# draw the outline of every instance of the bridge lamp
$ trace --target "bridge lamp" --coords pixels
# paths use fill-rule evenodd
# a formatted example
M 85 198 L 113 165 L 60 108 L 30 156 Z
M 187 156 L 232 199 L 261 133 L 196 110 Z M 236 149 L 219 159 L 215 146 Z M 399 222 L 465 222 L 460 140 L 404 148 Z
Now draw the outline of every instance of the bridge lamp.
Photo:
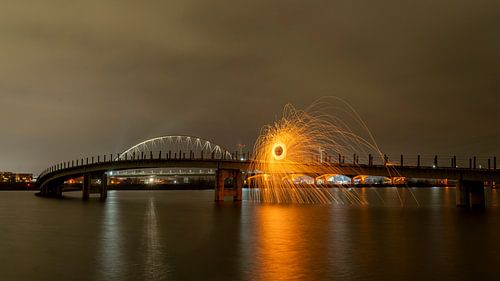
M 274 159 L 279 161 L 284 159 L 286 155 L 286 146 L 282 143 L 277 143 L 273 145 L 272 150 L 272 154 Z

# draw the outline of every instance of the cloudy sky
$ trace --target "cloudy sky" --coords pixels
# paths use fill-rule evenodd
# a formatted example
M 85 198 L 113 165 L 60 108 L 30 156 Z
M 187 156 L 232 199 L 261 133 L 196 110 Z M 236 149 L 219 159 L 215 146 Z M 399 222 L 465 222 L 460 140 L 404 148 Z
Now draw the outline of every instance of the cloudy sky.
M 0 0 L 0 118 L 2 126 L 0 141 L 0 170 L 38 172 L 53 163 L 100 153 L 117 153 L 145 138 L 166 134 L 190 134 L 212 139 L 231 148 L 242 142 L 251 145 L 262 126 L 279 118 L 284 105 L 289 102 L 300 108 L 308 105 L 321 96 L 333 95 L 343 98 L 355 107 L 368 124 L 382 149 L 388 153 L 457 154 L 500 154 L 500 7 L 497 1 L 384 1 L 291 1 L 256 0 L 250 1 L 219 0 L 205 1 L 181 0 L 159 1 L 102 0 L 72 1 L 8 1 Z

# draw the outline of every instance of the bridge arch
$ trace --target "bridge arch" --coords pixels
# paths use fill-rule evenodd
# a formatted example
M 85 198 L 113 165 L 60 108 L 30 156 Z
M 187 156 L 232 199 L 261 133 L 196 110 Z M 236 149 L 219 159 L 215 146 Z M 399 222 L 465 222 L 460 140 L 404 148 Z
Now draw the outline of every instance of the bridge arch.
M 156 155 L 161 152 L 165 155 L 169 153 L 173 155 L 179 153 L 185 153 L 189 158 L 189 153 L 192 153 L 194 157 L 198 158 L 203 155 L 208 158 L 213 154 L 216 158 L 224 158 L 231 159 L 231 153 L 226 148 L 211 141 L 199 137 L 184 135 L 166 135 L 145 140 L 137 144 L 136 144 L 122 152 L 116 160 L 130 159 L 138 155 L 153 153 Z

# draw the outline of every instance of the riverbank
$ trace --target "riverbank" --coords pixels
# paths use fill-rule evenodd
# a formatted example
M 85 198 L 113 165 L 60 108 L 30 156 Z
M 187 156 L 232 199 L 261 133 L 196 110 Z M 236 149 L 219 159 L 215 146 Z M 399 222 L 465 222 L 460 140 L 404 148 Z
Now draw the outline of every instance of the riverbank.
M 24 191 L 22 190 L 31 191 L 38 190 L 38 189 L 35 183 L 0 183 L 0 191 Z

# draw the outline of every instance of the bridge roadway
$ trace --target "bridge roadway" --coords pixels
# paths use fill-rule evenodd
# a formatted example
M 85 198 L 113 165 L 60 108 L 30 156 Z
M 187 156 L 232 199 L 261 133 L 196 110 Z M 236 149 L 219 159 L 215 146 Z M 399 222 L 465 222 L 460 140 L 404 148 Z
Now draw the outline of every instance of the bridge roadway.
M 101 190 L 101 198 L 105 198 L 107 194 L 107 172 L 112 171 L 135 169 L 162 168 L 207 168 L 216 170 L 216 200 L 223 200 L 225 195 L 233 195 L 235 200 L 241 200 L 241 186 L 242 170 L 252 173 L 256 171 L 250 171 L 251 160 L 240 161 L 236 160 L 213 159 L 134 159 L 132 160 L 104 161 L 95 163 L 80 165 L 68 162 L 50 168 L 39 176 L 36 183 L 40 189 L 39 195 L 57 197 L 62 195 L 62 185 L 66 180 L 83 176 L 84 180 L 83 187 L 83 198 L 85 199 L 89 197 L 90 181 L 94 178 L 100 178 L 102 183 Z M 286 165 L 290 173 L 308 174 L 314 176 L 335 172 L 335 173 L 349 176 L 364 175 L 394 177 L 398 176 L 412 178 L 454 179 L 459 181 L 457 188 L 457 205 L 484 205 L 484 181 L 500 183 L 500 169 L 486 169 L 402 166 L 394 165 L 334 164 L 319 164 Z M 236 191 L 224 190 L 224 182 L 225 178 L 236 178 Z M 477 199 L 475 193 L 481 193 Z

